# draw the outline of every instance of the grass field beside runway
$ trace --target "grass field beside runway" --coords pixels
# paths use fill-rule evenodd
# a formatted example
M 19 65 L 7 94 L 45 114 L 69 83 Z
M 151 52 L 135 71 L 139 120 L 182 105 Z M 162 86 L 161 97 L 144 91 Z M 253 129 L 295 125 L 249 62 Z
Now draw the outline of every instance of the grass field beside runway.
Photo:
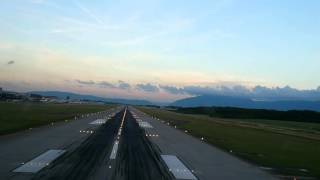
M 240 123 L 236 120 L 231 120 L 219 119 L 206 116 L 182 114 L 160 109 L 150 108 L 138 108 L 148 114 L 164 120 L 170 121 L 172 125 L 176 124 L 178 129 L 186 130 L 194 136 L 199 137 L 204 137 L 205 141 L 227 151 L 240 157 L 263 166 L 274 168 L 277 173 L 288 175 L 315 176 L 320 178 L 320 141 L 316 140 L 320 135 L 312 132 L 304 131 L 304 127 L 308 127 L 312 124 L 305 125 L 297 124 L 299 125 L 285 123 L 279 122 L 280 128 L 277 129 L 277 123 L 273 123 L 267 122 L 270 126 L 252 121 L 249 123 Z M 298 126 L 301 131 L 294 129 L 292 131 L 287 129 L 283 130 L 283 126 L 290 127 Z
M 0 102 L 0 135 L 11 133 L 30 128 L 51 123 L 68 119 L 73 119 L 76 115 L 80 114 L 96 112 L 105 110 L 113 106 L 100 105 L 96 105 L 82 104 L 84 105 L 76 104 L 53 104 L 31 103 L 16 103 Z

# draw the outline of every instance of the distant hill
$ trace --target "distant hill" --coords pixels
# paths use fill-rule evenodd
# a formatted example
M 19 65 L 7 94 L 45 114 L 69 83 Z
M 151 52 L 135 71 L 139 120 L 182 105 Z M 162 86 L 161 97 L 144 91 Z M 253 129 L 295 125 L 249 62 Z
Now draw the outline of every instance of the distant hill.
M 212 117 L 228 118 L 233 119 L 251 119 L 260 120 L 264 119 L 269 120 L 281 120 L 286 121 L 307 122 L 320 123 L 320 112 L 303 110 L 298 110 L 280 111 L 276 110 L 254 109 L 249 109 L 229 107 L 186 107 L 184 108 L 178 108 L 170 110 L 178 113 L 195 114 L 208 115 Z
M 68 96 L 70 99 L 79 100 L 85 100 L 98 101 L 102 101 L 110 103 L 128 104 L 133 105 L 152 105 L 154 104 L 150 102 L 145 100 L 129 99 L 111 98 L 107 98 L 90 95 L 86 95 L 73 93 L 68 92 L 54 91 L 33 91 L 28 93 L 38 94 L 44 96 L 55 96 L 59 99 L 66 99 Z
M 200 96 L 194 97 L 178 100 L 169 105 L 171 106 L 184 107 L 200 107 L 198 106 L 208 107 L 212 106 L 229 107 L 248 108 L 255 109 L 262 109 L 285 110 L 307 110 L 320 111 L 320 101 L 304 101 L 300 100 L 284 101 L 256 101 L 249 98 L 243 97 L 220 96 L 208 95 L 204 95 Z

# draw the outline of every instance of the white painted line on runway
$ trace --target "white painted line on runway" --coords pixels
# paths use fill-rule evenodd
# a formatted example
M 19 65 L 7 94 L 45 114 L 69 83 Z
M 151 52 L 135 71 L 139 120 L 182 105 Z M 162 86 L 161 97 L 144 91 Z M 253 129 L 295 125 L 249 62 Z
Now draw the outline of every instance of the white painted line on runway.
M 115 159 L 117 154 L 119 141 L 117 140 L 116 140 L 113 146 L 112 151 L 110 155 L 110 159 Z
M 124 124 L 125 116 L 126 118 L 127 107 L 124 112 L 124 114 L 121 121 L 120 127 L 119 129 L 116 138 L 117 136 L 117 140 L 115 140 L 112 150 L 111 154 L 110 155 L 110 159 L 115 159 L 117 154 L 119 142 L 121 136 L 122 130 Z
M 39 171 L 43 168 L 47 166 L 53 161 L 60 156 L 66 152 L 65 150 L 49 150 L 34 159 L 28 162 L 14 170 L 12 171 L 14 172 L 33 173 L 35 173 Z
M 138 121 L 140 127 L 145 128 L 153 128 L 153 127 L 150 123 L 143 121 Z
M 105 119 L 98 119 L 96 120 L 91 122 L 88 124 L 99 125 L 106 123 L 107 120 Z
M 197 179 L 192 173 L 177 157 L 173 155 L 161 155 L 161 157 L 164 161 L 169 169 L 170 172 L 174 175 L 176 179 L 184 179 L 193 180 L 197 180 Z

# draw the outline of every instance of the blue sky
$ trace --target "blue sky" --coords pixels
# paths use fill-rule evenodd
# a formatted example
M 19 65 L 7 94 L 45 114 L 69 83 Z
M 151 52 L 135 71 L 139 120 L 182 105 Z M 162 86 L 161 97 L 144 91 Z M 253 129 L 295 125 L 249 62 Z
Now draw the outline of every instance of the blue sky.
M 227 0 L 197 1 L 185 0 L 167 1 L 155 0 L 135 1 L 61 0 L 2 0 L 0 6 L 0 85 L 10 89 L 23 91 L 32 90 L 68 90 L 78 92 L 95 94 L 109 97 L 144 98 L 161 101 L 168 101 L 188 96 L 184 94 L 173 94 L 163 90 L 149 91 L 140 90 L 149 86 L 170 86 L 180 88 L 187 86 L 212 87 L 221 86 L 244 86 L 250 89 L 258 85 L 270 88 L 289 86 L 300 89 L 316 89 L 320 84 L 320 10 L 320 1 L 314 0 L 303 1 L 295 0 Z M 129 84 L 131 89 L 118 88 L 122 82 Z M 113 85 L 106 87 L 98 86 L 102 81 Z M 79 81 L 92 83 L 79 84 Z

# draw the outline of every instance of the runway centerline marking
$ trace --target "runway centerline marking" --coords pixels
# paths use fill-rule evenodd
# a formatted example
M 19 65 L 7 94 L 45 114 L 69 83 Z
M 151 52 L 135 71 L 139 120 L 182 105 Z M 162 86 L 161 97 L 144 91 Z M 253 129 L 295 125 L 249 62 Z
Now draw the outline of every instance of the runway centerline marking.
M 116 140 L 113 146 L 112 151 L 110 155 L 110 159 L 115 159 L 117 154 L 119 142 L 120 141 Z
M 110 155 L 110 159 L 115 159 L 117 154 L 119 143 L 122 132 L 122 130 L 124 122 L 126 116 L 127 108 L 126 108 L 124 112 L 124 114 L 121 121 L 120 127 L 119 127 L 116 139 L 113 145 L 112 151 Z
M 65 150 L 49 150 L 44 153 L 40 155 L 32 160 L 13 170 L 13 172 L 32 173 L 36 173 L 42 169 L 43 168 L 47 166 L 53 161 L 60 156 L 66 152 Z

